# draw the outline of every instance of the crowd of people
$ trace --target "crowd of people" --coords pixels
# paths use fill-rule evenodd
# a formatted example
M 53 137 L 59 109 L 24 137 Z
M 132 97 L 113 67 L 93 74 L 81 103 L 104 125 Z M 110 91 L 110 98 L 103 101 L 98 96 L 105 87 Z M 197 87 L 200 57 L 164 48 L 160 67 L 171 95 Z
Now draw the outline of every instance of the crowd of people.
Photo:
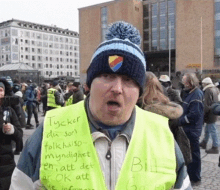
M 206 77 L 200 81 L 195 73 L 184 73 L 178 72 L 172 80 L 167 74 L 157 77 L 154 73 L 147 71 L 147 67 L 143 52 L 139 47 L 140 41 L 139 31 L 130 24 L 121 21 L 111 24 L 106 35 L 107 40 L 99 45 L 93 55 L 90 65 L 87 71 L 87 81 L 82 87 L 79 82 L 69 82 L 66 87 L 62 87 L 56 79 L 51 84 L 45 83 L 40 87 L 31 81 L 19 84 L 19 81 L 14 81 L 14 87 L 9 90 L 6 81 L 0 81 L 0 127 L 1 143 L 0 170 L 5 172 L 0 174 L 0 189 L 7 190 L 10 185 L 10 190 L 61 189 L 98 189 L 102 190 L 141 189 L 182 189 L 189 190 L 201 182 L 201 164 L 200 147 L 206 149 L 210 134 L 213 144 L 211 149 L 205 150 L 209 154 L 219 154 L 219 143 L 216 125 L 217 117 L 220 113 L 219 92 L 220 83 L 214 84 L 210 77 Z M 23 148 L 22 137 L 24 128 L 29 129 L 37 128 Z M 15 152 L 22 152 L 16 168 L 14 162 L 11 141 L 15 141 L 16 145 Z M 42 112 L 45 118 L 43 123 L 39 123 L 38 116 L 40 102 L 42 105 Z M 13 104 L 7 104 L 7 97 L 15 97 L 19 100 Z M 34 115 L 36 126 L 31 125 L 32 113 Z M 204 139 L 200 142 L 203 126 L 205 132 Z

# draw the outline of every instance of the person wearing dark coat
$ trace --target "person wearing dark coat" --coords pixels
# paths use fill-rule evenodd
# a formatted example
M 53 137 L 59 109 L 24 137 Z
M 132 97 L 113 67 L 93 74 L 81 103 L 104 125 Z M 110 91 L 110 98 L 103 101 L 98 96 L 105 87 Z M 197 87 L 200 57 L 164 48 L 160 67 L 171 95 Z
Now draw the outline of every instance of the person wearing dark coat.
M 45 82 L 42 86 L 41 93 L 41 98 L 43 106 L 43 116 L 45 116 L 47 109 L 47 85 Z
M 204 114 L 204 106 L 203 102 L 204 96 L 202 91 L 198 88 L 199 82 L 198 78 L 196 77 L 195 73 L 187 73 L 185 74 L 184 74 L 182 82 L 183 82 L 185 89 L 185 94 L 182 105 L 183 109 L 183 114 L 179 119 L 178 124 L 183 127 L 184 131 L 186 134 L 190 142 L 192 154 L 192 163 L 190 163 L 187 167 L 188 172 L 190 179 L 193 184 L 197 183 L 197 184 L 201 182 L 201 159 L 200 154 L 199 139 L 201 135 L 202 131 L 203 122 Z
M 216 126 L 217 116 L 212 113 L 211 110 L 211 105 L 216 102 L 218 102 L 218 97 L 219 91 L 215 85 L 213 83 L 210 77 L 207 77 L 202 80 L 202 84 L 204 93 L 204 117 L 205 129 L 205 133 L 203 141 L 200 143 L 200 147 L 206 149 L 207 144 L 209 139 L 210 134 L 211 135 L 213 143 L 212 144 L 212 148 L 208 150 L 206 150 L 206 153 L 213 154 L 218 154 L 219 152 L 219 147 L 218 149 L 219 143 L 218 136 Z
M 16 164 L 15 164 L 13 151 L 12 150 L 12 141 L 18 142 L 22 140 L 23 134 L 19 121 L 15 112 L 10 106 L 8 106 L 5 98 L 4 98 L 6 93 L 7 96 L 10 91 L 10 90 L 7 81 L 2 81 L 1 79 L 0 84 L 0 189 L 3 190 L 8 190 L 11 182 L 11 176 Z
M 28 115 L 27 123 L 26 128 L 27 129 L 32 129 L 34 128 L 32 124 L 29 122 L 31 122 L 32 114 L 33 112 L 34 116 L 36 125 L 37 128 L 39 125 L 38 115 L 37 108 L 37 93 L 35 89 L 36 88 L 36 84 L 34 83 L 32 83 L 27 89 L 25 93 L 26 99 L 26 104 Z
M 182 99 L 181 99 L 179 91 L 172 88 L 172 86 L 169 76 L 165 75 L 161 75 L 159 79 L 159 80 L 162 85 L 164 92 L 165 95 L 168 96 L 169 100 L 170 98 L 170 101 L 180 104 L 182 103 Z

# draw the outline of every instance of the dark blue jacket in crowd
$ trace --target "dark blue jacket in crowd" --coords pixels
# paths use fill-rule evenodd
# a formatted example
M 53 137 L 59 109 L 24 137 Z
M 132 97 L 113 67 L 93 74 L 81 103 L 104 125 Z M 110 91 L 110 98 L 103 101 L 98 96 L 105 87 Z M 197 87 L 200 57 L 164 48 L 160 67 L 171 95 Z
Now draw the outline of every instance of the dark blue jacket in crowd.
M 31 84 L 27 89 L 25 93 L 25 98 L 27 99 L 23 100 L 26 102 L 26 105 L 31 105 L 36 106 L 36 102 L 37 100 L 36 99 L 37 95 L 35 89 L 35 87 Z
M 183 114 L 180 118 L 179 121 L 179 125 L 184 127 L 184 129 L 193 130 L 197 130 L 201 131 L 202 130 L 204 114 L 204 106 L 203 102 L 204 96 L 203 92 L 198 88 L 196 87 L 195 89 L 190 92 L 184 97 L 182 105 L 183 109 Z

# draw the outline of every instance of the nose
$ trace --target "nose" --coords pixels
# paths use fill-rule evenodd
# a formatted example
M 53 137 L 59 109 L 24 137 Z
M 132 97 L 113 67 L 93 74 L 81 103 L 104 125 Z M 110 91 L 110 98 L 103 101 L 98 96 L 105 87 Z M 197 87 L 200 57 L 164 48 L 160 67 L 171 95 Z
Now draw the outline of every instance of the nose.
M 122 92 L 122 90 L 123 86 L 121 77 L 116 77 L 113 82 L 112 85 L 111 91 L 117 94 L 121 94 Z

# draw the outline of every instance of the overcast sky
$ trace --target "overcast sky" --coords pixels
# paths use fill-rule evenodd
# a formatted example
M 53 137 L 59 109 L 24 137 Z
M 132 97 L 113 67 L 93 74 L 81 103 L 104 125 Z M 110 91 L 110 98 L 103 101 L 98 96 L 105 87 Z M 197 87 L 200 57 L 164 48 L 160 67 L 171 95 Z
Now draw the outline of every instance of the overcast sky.
M 79 27 L 78 8 L 80 8 L 101 3 L 108 2 L 112 0 L 37 0 L 39 1 L 31 0 L 0 0 L 0 22 L 13 19 L 23 20 L 40 24 L 49 25 L 55 25 L 60 28 L 67 29 L 79 32 Z

